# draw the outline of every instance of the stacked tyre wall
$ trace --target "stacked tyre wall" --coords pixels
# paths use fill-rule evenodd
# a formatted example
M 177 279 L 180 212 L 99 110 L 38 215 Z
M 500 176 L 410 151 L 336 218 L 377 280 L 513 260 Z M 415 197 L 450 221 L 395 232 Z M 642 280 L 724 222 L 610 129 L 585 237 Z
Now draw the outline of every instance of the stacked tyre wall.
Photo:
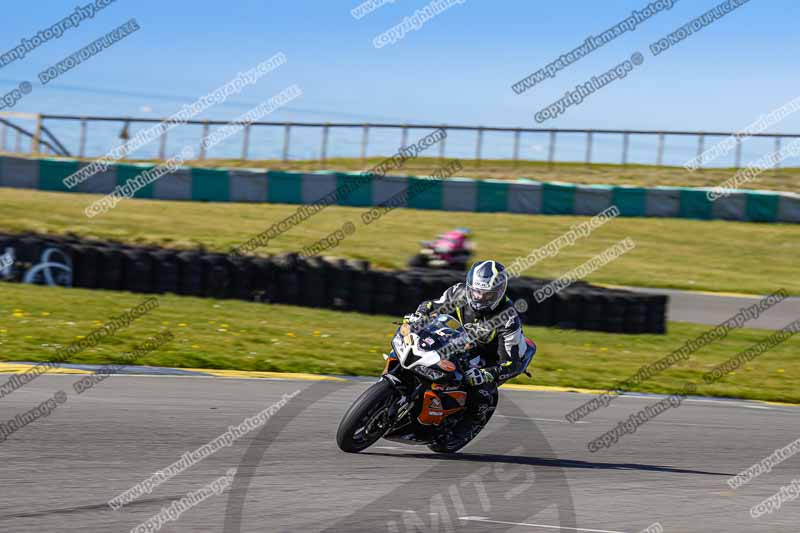
M 244 257 L 208 252 L 202 249 L 182 250 L 124 245 L 120 243 L 30 234 L 20 235 L 0 235 L 0 253 L 11 251 L 16 262 L 5 272 L 7 280 L 20 282 L 31 268 L 42 263 L 44 250 L 56 248 L 71 265 L 71 286 L 89 289 L 118 290 L 139 293 L 169 293 L 188 296 L 243 300 L 397 316 L 412 312 L 422 300 L 437 298 L 448 287 L 463 280 L 464 273 L 435 270 L 384 271 L 371 269 L 368 262 L 284 254 L 268 257 Z M 667 297 L 599 287 L 579 282 L 540 303 L 536 302 L 532 293 L 550 281 L 524 277 L 510 281 L 508 293 L 512 301 L 525 300 L 521 315 L 525 324 L 531 325 L 623 333 L 665 333 Z

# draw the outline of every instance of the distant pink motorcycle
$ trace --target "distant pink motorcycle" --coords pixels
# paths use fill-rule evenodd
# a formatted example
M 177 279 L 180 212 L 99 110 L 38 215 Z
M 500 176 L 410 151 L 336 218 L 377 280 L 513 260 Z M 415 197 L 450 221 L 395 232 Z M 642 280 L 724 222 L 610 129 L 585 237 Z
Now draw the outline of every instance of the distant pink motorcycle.
M 435 241 L 422 241 L 420 253 L 411 258 L 408 265 L 413 268 L 436 268 L 465 271 L 474 249 L 473 244 L 469 239 L 470 231 L 464 227 L 439 235 Z

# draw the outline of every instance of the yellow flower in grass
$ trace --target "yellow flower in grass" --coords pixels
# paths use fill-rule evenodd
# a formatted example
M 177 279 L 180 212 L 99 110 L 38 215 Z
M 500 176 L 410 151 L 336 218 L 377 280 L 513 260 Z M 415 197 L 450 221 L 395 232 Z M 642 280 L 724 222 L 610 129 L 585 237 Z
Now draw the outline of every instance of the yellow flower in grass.
M 181 327 L 187 327 L 187 324 L 185 323 L 179 323 L 178 326 Z
M 296 337 L 296 334 L 292 332 L 287 332 L 286 335 L 292 337 Z
M 778 369 L 777 372 L 779 373 L 783 373 L 786 371 L 783 369 Z
M 12 315 L 13 316 L 17 318 L 19 318 L 24 317 L 24 313 L 15 311 Z
M 44 311 L 40 313 L 42 314 L 40 315 L 44 316 L 48 316 L 51 314 L 48 312 Z

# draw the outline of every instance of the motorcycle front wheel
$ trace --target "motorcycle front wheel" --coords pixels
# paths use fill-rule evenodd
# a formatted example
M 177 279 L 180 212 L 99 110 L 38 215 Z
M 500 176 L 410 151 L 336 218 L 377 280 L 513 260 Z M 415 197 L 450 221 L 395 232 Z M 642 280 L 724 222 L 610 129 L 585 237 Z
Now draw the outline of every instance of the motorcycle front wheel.
M 388 417 L 388 411 L 395 399 L 397 393 L 393 387 L 383 379 L 369 387 L 353 404 L 348 410 L 341 421 L 337 433 L 337 444 L 341 450 L 350 453 L 356 453 L 362 451 L 372 445 L 380 439 L 391 425 L 391 421 Z

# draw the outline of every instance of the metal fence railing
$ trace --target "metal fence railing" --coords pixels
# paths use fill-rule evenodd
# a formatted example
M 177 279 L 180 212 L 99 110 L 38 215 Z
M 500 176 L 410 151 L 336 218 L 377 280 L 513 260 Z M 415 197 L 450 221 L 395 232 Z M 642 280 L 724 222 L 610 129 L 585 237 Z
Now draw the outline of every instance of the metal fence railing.
M 740 132 L 704 131 L 621 130 L 615 129 L 561 129 L 472 126 L 444 124 L 347 123 L 319 122 L 253 122 L 243 125 L 240 159 L 247 160 L 251 147 L 251 129 L 256 128 L 282 128 L 283 137 L 281 159 L 286 162 L 290 161 L 293 130 L 319 130 L 319 161 L 323 163 L 328 159 L 330 131 L 334 129 L 361 129 L 360 158 L 365 161 L 369 156 L 370 134 L 376 130 L 399 130 L 402 139 L 399 146 L 407 146 L 410 130 L 429 130 L 441 128 L 449 132 L 471 132 L 475 134 L 474 159 L 479 166 L 484 159 L 484 135 L 491 132 L 505 133 L 511 136 L 507 154 L 513 162 L 520 162 L 520 137 L 527 133 L 546 134 L 548 139 L 546 162 L 555 163 L 559 136 L 566 134 L 583 134 L 583 161 L 588 165 L 593 164 L 593 147 L 599 137 L 614 137 L 621 140 L 619 163 L 623 165 L 634 164 L 664 164 L 667 137 L 693 137 L 698 158 L 705 150 L 710 138 L 735 138 L 734 168 L 742 168 L 742 140 L 748 138 L 773 139 L 775 151 L 780 151 L 783 140 L 800 139 L 800 134 L 764 133 L 744 134 Z M 80 116 L 76 115 L 8 113 L 0 112 L 0 150 L 24 153 L 22 139 L 30 140 L 28 153 L 48 153 L 67 156 L 98 157 L 105 154 L 86 152 L 90 125 L 94 123 L 118 123 L 126 134 L 131 124 L 158 124 L 166 119 L 110 116 Z M 76 154 L 71 154 L 46 125 L 64 121 L 77 123 L 79 130 Z M 655 152 L 646 160 L 631 161 L 630 148 L 632 137 L 656 138 Z M 208 137 L 210 127 L 232 123 L 218 120 L 188 120 L 180 125 L 202 127 L 201 140 Z M 15 125 L 3 117 L 32 119 L 37 123 L 33 132 Z M 158 154 L 159 159 L 167 159 L 167 141 L 170 131 L 160 134 Z M 445 139 L 438 143 L 438 158 L 445 158 L 447 144 Z M 204 160 L 207 155 L 200 140 L 196 140 L 200 147 L 199 158 Z M 9 131 L 13 137 L 14 150 L 7 150 Z

